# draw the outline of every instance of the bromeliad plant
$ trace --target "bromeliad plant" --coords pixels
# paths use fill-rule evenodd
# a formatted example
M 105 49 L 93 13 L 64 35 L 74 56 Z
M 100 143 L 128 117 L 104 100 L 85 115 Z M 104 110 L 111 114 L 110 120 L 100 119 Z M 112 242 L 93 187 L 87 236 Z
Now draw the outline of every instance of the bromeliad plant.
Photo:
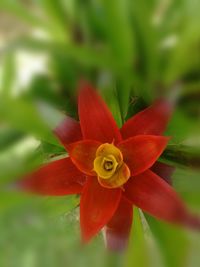
M 171 168 L 164 164 L 156 162 L 168 143 L 169 137 L 162 136 L 171 114 L 171 105 L 165 101 L 160 100 L 128 120 L 119 130 L 108 108 L 96 91 L 86 82 L 82 82 L 80 86 L 78 105 L 80 123 L 67 116 L 62 124 L 57 127 L 54 132 L 68 152 L 69 157 L 52 162 L 22 179 L 20 183 L 23 188 L 32 192 L 45 195 L 57 195 L 80 194 L 80 224 L 83 241 L 87 242 L 103 228 L 105 233 L 107 247 L 111 249 L 121 249 L 126 246 L 132 222 L 134 205 L 157 218 L 168 222 L 200 228 L 200 220 L 189 212 L 175 191 L 166 181 L 170 177 Z

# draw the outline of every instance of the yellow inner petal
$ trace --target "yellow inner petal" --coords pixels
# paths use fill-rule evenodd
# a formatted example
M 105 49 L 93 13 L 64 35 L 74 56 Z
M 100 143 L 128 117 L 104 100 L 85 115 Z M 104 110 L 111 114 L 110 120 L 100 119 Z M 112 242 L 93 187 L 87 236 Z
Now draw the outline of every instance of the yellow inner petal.
M 123 156 L 120 150 L 112 144 L 106 143 L 99 146 L 96 152 L 96 157 L 94 161 L 94 170 L 97 174 L 99 183 L 103 186 L 107 188 L 112 188 L 121 187 L 130 177 L 130 171 L 128 167 L 123 161 Z
M 98 176 L 98 180 L 100 184 L 104 187 L 109 188 L 115 188 L 120 187 L 127 182 L 130 177 L 130 171 L 128 167 L 124 162 L 115 173 L 108 179 L 102 179 L 102 177 Z
M 113 176 L 119 164 L 116 159 L 113 155 L 109 155 L 105 156 L 99 156 L 95 158 L 94 163 L 94 169 L 97 174 L 104 179 L 108 179 Z
M 97 150 L 96 153 L 96 157 L 100 156 L 105 157 L 107 157 L 109 155 L 113 155 L 118 163 L 122 163 L 123 161 L 123 156 L 120 150 L 112 144 L 106 143 L 101 145 L 100 145 Z

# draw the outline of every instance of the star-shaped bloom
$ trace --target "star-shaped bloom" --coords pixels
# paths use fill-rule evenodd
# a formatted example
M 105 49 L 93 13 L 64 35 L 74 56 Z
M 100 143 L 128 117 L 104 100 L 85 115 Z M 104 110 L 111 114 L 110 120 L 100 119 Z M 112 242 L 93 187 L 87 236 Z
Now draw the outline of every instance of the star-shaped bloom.
M 200 228 L 200 220 L 189 212 L 179 196 L 168 182 L 173 169 L 165 164 L 156 162 L 167 145 L 169 138 L 162 135 L 165 130 L 171 114 L 172 109 L 170 104 L 162 100 L 158 100 L 151 106 L 132 117 L 119 129 L 110 111 L 98 93 L 87 82 L 81 82 L 78 101 L 79 122 L 67 116 L 64 121 L 53 131 L 67 150 L 69 157 L 52 162 L 42 167 L 38 170 L 22 179 L 20 183 L 25 190 L 44 195 L 58 195 L 80 194 L 80 227 L 83 241 L 87 242 L 102 229 L 104 228 L 107 247 L 111 249 L 121 249 L 126 246 L 133 218 L 133 206 L 136 206 L 158 219 L 173 223 Z

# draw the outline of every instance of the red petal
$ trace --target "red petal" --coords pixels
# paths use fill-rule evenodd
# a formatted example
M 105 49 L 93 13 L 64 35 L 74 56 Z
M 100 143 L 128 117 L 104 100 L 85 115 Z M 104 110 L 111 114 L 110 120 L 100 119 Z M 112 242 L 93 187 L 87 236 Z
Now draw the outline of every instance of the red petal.
M 132 223 L 133 211 L 133 205 L 127 200 L 123 197 L 122 197 L 119 205 L 114 215 L 106 226 L 105 228 L 105 232 L 106 244 L 107 248 L 111 250 L 124 250 L 127 246 L 130 231 Z
M 103 143 L 106 142 L 113 142 L 114 139 L 118 143 L 121 139 L 120 132 L 114 119 L 111 113 L 102 99 L 97 93 L 90 85 L 85 82 L 80 83 L 79 104 L 79 115 L 81 126 L 82 131 L 84 139 L 91 139 L 99 141 Z
M 23 180 L 19 181 L 19 186 L 25 190 L 34 193 L 45 195 L 61 195 L 74 194 L 78 194 L 82 192 L 82 186 L 85 181 L 85 177 L 74 165 L 68 157 L 63 159 L 52 162 L 47 165 L 42 167 L 38 170 L 31 174 L 26 176 Z
M 79 122 L 78 122 L 70 117 L 66 116 L 65 118 L 58 126 L 54 131 L 55 134 L 63 145 L 65 146 L 70 143 L 78 141 L 82 139 L 82 135 L 80 126 Z
M 156 173 L 156 174 L 162 178 L 168 183 L 171 185 L 172 183 L 172 179 L 171 179 L 173 172 L 174 174 L 175 168 L 175 167 L 169 165 L 161 162 L 156 162 L 151 168 L 152 171 Z
M 123 126 L 121 130 L 122 137 L 125 139 L 136 135 L 146 134 L 151 135 L 162 135 L 164 131 L 165 131 L 169 120 L 171 116 L 173 107 L 170 103 L 164 100 L 158 100 L 151 106 L 140 112 L 128 120 Z
M 96 156 L 96 152 L 97 148 L 101 145 L 101 143 L 96 141 L 90 140 L 83 140 L 85 141 L 81 141 L 73 143 L 67 146 L 67 149 L 69 153 L 71 159 L 78 169 L 88 175 L 95 175 L 95 172 L 93 171 L 94 165 L 93 167 L 94 160 Z
M 194 226 L 200 228 L 200 221 L 188 212 L 184 204 L 181 200 L 177 194 L 170 185 L 169 185 L 162 179 L 150 170 L 148 170 L 143 173 L 130 179 L 125 186 L 125 196 L 134 204 L 148 213 L 162 220 L 167 220 L 165 221 L 186 225 Z
M 169 139 L 170 138 L 162 136 L 144 135 L 141 135 L 133 137 L 121 142 L 118 146 L 122 153 L 124 157 L 124 160 L 128 166 L 131 171 L 132 175 L 137 175 L 142 172 L 151 167 L 159 157 L 165 148 Z
M 89 241 L 92 237 L 98 233 L 102 227 L 106 225 L 111 218 L 115 212 L 118 206 L 121 196 L 121 189 L 117 188 L 118 189 L 107 189 L 99 185 L 96 177 L 89 177 L 84 187 L 83 192 L 81 196 L 80 207 L 80 221 L 83 240 L 85 242 Z

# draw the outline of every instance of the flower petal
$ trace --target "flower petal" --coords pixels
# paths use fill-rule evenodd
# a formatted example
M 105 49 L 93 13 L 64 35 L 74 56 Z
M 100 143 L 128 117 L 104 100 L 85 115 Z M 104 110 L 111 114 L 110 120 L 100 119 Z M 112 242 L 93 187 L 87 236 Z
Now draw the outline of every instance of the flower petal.
M 125 195 L 130 201 L 138 207 L 161 220 L 165 220 L 169 222 L 176 223 L 184 225 L 189 225 L 200 229 L 200 220 L 189 213 L 186 208 L 184 204 L 181 200 L 177 194 L 170 185 L 169 185 L 162 179 L 152 171 L 148 170 L 143 173 L 130 179 L 125 186 Z
M 127 182 L 130 177 L 130 171 L 128 167 L 125 163 L 123 163 L 119 170 L 117 170 L 113 176 L 109 179 L 104 179 L 100 177 L 98 177 L 98 180 L 101 185 L 107 188 L 116 188 L 121 186 Z
M 42 167 L 38 170 L 29 175 L 28 175 L 18 182 L 19 187 L 26 191 L 38 194 L 45 195 L 58 195 L 77 194 L 81 193 L 85 179 L 84 175 L 76 168 L 69 158 L 65 158 L 50 163 Z
M 95 172 L 93 171 L 94 167 L 94 160 L 96 156 L 96 152 L 97 148 L 101 145 L 101 143 L 96 141 L 90 140 L 83 140 L 85 141 L 81 141 L 69 144 L 68 146 L 67 144 L 67 149 L 69 153 L 69 155 L 72 161 L 80 171 L 81 171 L 88 175 L 95 175 Z
M 172 185 L 172 177 L 171 179 L 173 172 L 174 174 L 175 168 L 175 167 L 169 165 L 164 163 L 160 162 L 157 161 L 151 168 L 151 170 L 157 174 L 159 176 L 165 180 L 168 184 Z
M 118 206 L 121 196 L 121 189 L 107 189 L 99 185 L 96 177 L 89 177 L 84 187 L 83 192 L 81 196 L 80 207 L 80 220 L 82 236 L 84 242 L 88 242 L 91 238 L 99 232 L 102 227 L 106 225 L 111 218 L 115 212 Z
M 82 139 L 82 135 L 80 126 L 79 122 L 68 116 L 65 117 L 65 118 L 54 130 L 55 135 L 57 136 L 61 143 L 65 146 L 70 143 L 78 141 Z
M 96 156 L 106 157 L 110 155 L 113 155 L 116 159 L 118 163 L 121 163 L 123 161 L 123 157 L 121 152 L 117 147 L 112 144 L 106 143 L 103 144 L 99 147 L 97 151 Z
M 125 161 L 131 171 L 132 176 L 133 175 L 137 175 L 142 172 L 151 167 L 159 157 L 165 148 L 169 139 L 170 138 L 162 136 L 145 135 L 141 135 L 133 137 L 121 142 L 118 146 L 122 153 L 124 158 L 124 163 Z
M 128 200 L 123 197 L 122 197 L 118 207 L 114 215 L 105 227 L 105 237 L 106 247 L 111 250 L 115 250 L 119 251 L 124 250 L 127 246 L 129 236 L 132 223 L 133 213 L 133 205 Z
M 108 142 L 112 143 L 113 141 L 118 142 L 121 140 L 121 135 L 116 123 L 111 113 L 106 105 L 102 99 L 97 93 L 89 84 L 85 82 L 81 82 L 80 86 L 79 101 L 79 116 L 84 140 L 85 139 L 91 139 L 99 141 L 103 143 Z
M 122 137 L 125 139 L 137 135 L 145 134 L 152 135 L 162 135 L 163 133 L 166 129 L 167 125 L 172 113 L 173 108 L 172 104 L 171 104 L 165 100 L 156 100 L 153 105 L 138 113 L 127 121 L 123 126 L 121 130 Z

